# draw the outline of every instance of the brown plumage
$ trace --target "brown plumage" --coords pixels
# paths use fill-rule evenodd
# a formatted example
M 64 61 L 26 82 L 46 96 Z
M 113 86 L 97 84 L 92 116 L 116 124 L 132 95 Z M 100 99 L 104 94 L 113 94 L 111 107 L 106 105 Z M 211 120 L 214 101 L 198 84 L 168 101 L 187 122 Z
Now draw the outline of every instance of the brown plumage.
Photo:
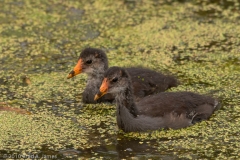
M 195 93 L 189 92 L 163 92 L 145 97 L 139 101 L 140 102 L 135 103 L 133 93 L 131 77 L 128 73 L 126 69 L 118 67 L 111 67 L 105 72 L 103 81 L 99 90 L 99 93 L 95 96 L 95 100 L 108 93 L 110 93 L 116 96 L 117 114 L 117 123 L 119 128 L 126 132 L 139 131 L 154 130 L 164 128 L 170 128 L 175 129 L 187 127 L 200 121 L 208 119 L 218 107 L 218 101 L 213 98 L 204 95 L 200 95 Z
M 85 48 L 81 53 L 77 64 L 71 72 L 69 73 L 68 78 L 71 78 L 81 73 L 86 73 L 88 76 L 87 85 L 83 93 L 83 103 L 91 103 L 104 102 L 106 101 L 111 102 L 114 100 L 114 96 L 112 94 L 108 94 L 102 97 L 98 101 L 94 101 L 94 97 L 98 90 L 100 86 L 104 76 L 104 72 L 108 69 L 108 60 L 105 52 L 99 49 L 93 48 Z M 160 73 L 146 68 L 138 67 L 132 67 L 130 68 L 126 68 L 132 79 L 133 83 L 134 95 L 137 100 L 149 95 L 164 91 L 172 87 L 176 87 L 178 83 L 175 77 L 168 75 L 164 75 Z

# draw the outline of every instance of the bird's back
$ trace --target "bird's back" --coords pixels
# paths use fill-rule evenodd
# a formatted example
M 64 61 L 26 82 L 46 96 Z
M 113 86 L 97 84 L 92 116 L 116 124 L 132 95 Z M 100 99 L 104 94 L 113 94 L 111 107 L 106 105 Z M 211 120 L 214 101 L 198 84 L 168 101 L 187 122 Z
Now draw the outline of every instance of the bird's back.
M 215 109 L 216 105 L 216 101 L 215 99 L 208 96 L 196 94 L 197 93 L 187 92 L 162 92 L 155 95 L 147 96 L 137 103 L 137 107 L 139 111 L 139 114 L 142 114 L 154 117 L 163 116 L 172 112 L 178 114 L 176 115 L 186 114 L 189 116 L 194 116 L 194 114 L 203 113 L 203 112 L 207 114 L 207 115 L 211 115 Z
M 137 100 L 143 97 L 160 92 L 163 92 L 172 87 L 174 87 L 178 85 L 178 82 L 176 78 L 172 76 L 163 74 L 149 69 L 137 67 L 133 67 L 131 68 L 126 68 L 126 69 L 131 77 L 134 94 L 137 99 Z

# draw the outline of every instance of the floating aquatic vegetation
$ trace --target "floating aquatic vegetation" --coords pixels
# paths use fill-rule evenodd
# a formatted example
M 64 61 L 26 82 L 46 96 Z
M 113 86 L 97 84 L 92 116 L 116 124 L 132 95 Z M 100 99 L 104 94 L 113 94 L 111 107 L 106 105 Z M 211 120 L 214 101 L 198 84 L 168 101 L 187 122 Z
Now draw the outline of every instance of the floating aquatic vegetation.
M 67 157 L 92 158 L 133 158 L 140 157 L 156 159 L 162 158 L 175 159 L 181 158 L 188 159 L 239 159 L 239 147 L 240 81 L 240 47 L 239 2 L 235 0 L 229 1 L 190 1 L 159 1 L 151 0 L 139 1 L 135 0 L 73 1 L 30 1 L 10 0 L 0 5 L 0 65 L 0 101 L 5 103 L 3 109 L 15 112 L 0 111 L 0 153 L 38 154 L 49 153 L 57 155 L 59 159 Z M 212 95 L 220 100 L 223 107 L 213 115 L 209 121 L 205 121 L 188 128 L 177 130 L 164 130 L 142 133 L 124 133 L 118 130 L 116 124 L 114 104 L 106 104 L 86 105 L 81 102 L 81 95 L 86 83 L 86 75 L 80 75 L 70 80 L 66 79 L 68 72 L 76 62 L 82 49 L 89 46 L 104 49 L 109 57 L 109 65 L 128 66 L 136 66 L 140 65 L 166 73 L 172 73 L 180 80 L 181 85 L 168 91 L 180 91 L 185 90 Z M 26 112 L 31 112 L 31 115 L 19 114 Z

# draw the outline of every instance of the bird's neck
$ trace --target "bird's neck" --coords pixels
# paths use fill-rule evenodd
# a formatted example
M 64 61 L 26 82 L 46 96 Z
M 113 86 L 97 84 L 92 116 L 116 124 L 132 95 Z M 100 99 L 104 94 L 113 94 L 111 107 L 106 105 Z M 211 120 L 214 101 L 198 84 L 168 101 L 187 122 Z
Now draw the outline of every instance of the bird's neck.
M 138 110 L 134 101 L 133 91 L 132 88 L 126 88 L 125 90 L 121 92 L 117 95 L 116 96 L 116 100 L 117 106 L 118 108 L 123 107 L 124 107 L 128 110 L 129 114 L 130 114 L 134 117 L 137 117 L 138 113 Z
M 91 72 L 86 72 L 86 73 L 88 76 L 88 81 L 90 81 L 94 80 L 102 82 L 102 81 L 104 77 L 104 75 L 105 71 L 109 68 L 106 66 L 99 66 L 98 68 L 94 68 Z
M 134 131 L 138 131 L 134 129 L 136 125 L 135 126 L 135 122 L 138 116 L 138 111 L 134 102 L 133 96 L 131 88 L 127 88 L 127 89 L 117 94 L 115 100 L 116 100 L 117 108 L 116 115 L 117 113 L 117 124 L 119 128 L 126 132 Z
M 101 74 L 101 72 L 97 74 L 88 74 L 87 82 L 86 87 L 84 90 L 83 95 L 83 101 L 90 103 L 97 103 L 94 100 L 94 96 L 98 93 L 99 89 L 99 88 L 101 85 L 104 75 L 105 74 Z
M 105 69 L 101 68 L 97 69 L 99 70 L 94 70 L 93 72 L 89 73 L 87 73 L 88 76 L 87 81 L 87 85 L 93 86 L 97 88 L 98 90 L 101 85 L 102 81 L 104 77 L 104 75 Z

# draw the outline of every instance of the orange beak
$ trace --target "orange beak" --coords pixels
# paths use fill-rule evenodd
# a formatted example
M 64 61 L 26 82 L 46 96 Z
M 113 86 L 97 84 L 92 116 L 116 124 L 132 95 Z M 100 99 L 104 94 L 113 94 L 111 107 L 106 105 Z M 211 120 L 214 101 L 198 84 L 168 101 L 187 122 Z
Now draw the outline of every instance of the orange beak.
M 78 62 L 74 68 L 69 74 L 67 78 L 68 79 L 73 77 L 81 73 L 82 73 L 82 63 L 83 65 L 82 59 L 79 59 Z
M 102 82 L 99 92 L 95 95 L 94 100 L 96 101 L 97 100 L 107 93 L 109 85 L 107 78 L 104 78 L 104 80 Z

